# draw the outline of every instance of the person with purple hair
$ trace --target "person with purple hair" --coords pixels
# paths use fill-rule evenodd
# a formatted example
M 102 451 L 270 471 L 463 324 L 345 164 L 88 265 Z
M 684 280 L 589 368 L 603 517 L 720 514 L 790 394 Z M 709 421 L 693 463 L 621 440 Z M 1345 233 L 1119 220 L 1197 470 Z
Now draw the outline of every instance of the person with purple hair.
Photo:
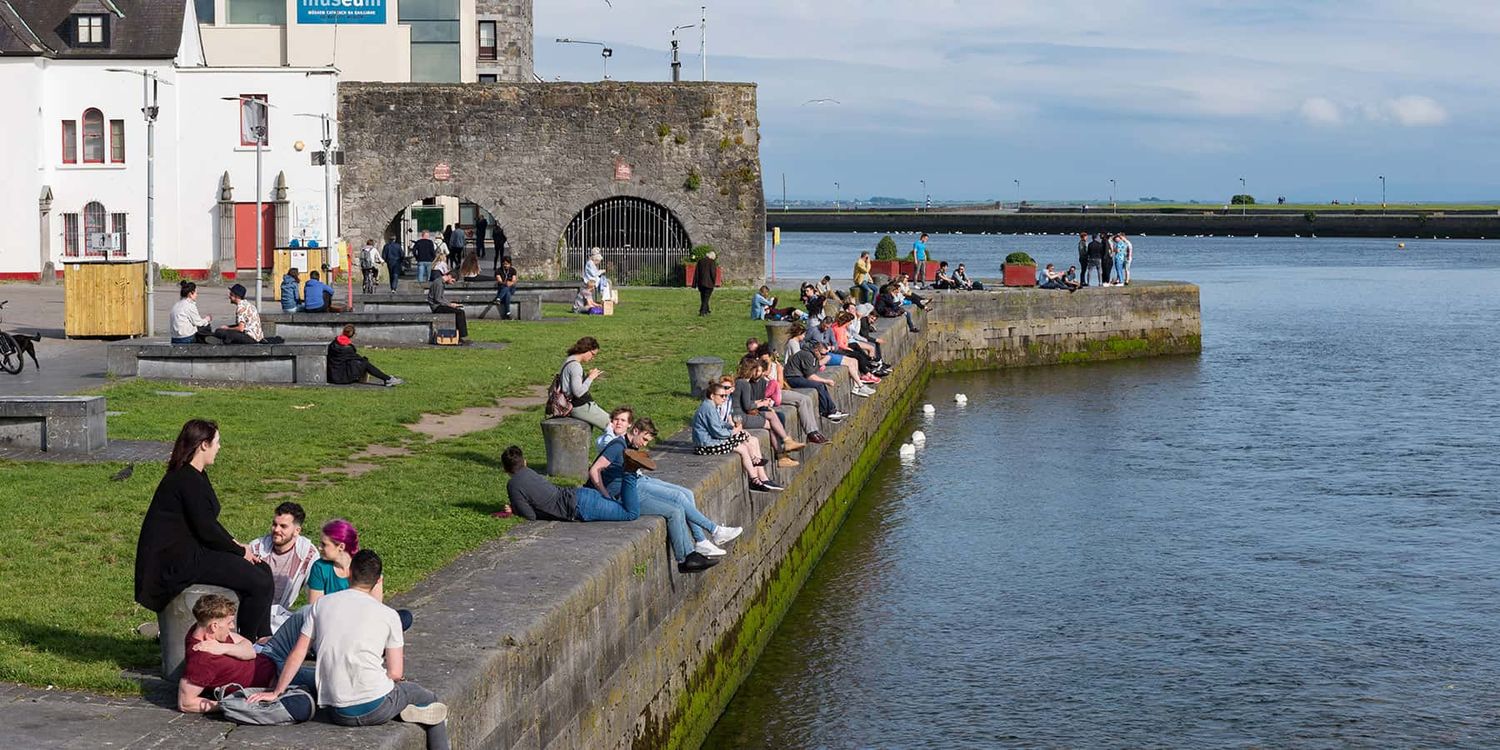
M 322 525 L 319 552 L 321 559 L 314 562 L 307 578 L 307 605 L 315 604 L 321 597 L 350 589 L 350 565 L 354 555 L 360 550 L 358 531 L 352 523 L 344 519 L 333 519 Z M 384 602 L 383 575 L 373 586 L 371 593 L 377 600 Z M 412 621 L 410 610 L 397 610 L 404 630 L 409 629 Z

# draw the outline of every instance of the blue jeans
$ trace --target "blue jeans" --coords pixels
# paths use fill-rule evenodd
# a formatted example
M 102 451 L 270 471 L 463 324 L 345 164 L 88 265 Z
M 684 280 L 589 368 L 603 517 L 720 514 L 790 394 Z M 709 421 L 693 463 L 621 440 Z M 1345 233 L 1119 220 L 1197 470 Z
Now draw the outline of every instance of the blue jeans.
M 812 388 L 817 392 L 821 416 L 826 416 L 836 411 L 836 406 L 825 384 L 806 378 L 795 376 L 788 376 L 786 379 L 788 384 L 794 388 Z
M 192 344 L 196 342 L 196 336 L 191 336 L 179 337 L 175 336 L 171 337 L 171 344 Z
M 856 285 L 864 291 L 865 298 L 861 301 L 872 304 L 878 294 L 878 288 L 872 281 L 868 281 Z
M 291 614 L 276 631 L 268 642 L 257 650 L 275 662 L 279 674 L 300 635 L 303 625 L 310 610 L 310 606 L 304 606 Z M 290 684 L 306 688 L 315 694 L 315 667 L 304 663 Z
M 1124 281 L 1126 265 L 1125 253 L 1117 253 L 1114 257 L 1114 280 L 1120 282 Z
M 581 487 L 576 490 L 575 498 L 578 515 L 582 521 L 633 521 L 639 517 L 641 504 L 637 489 L 637 476 L 628 472 L 623 478 L 617 499 L 607 498 L 591 487 Z
M 668 540 L 675 560 L 681 563 L 693 550 L 693 540 L 682 508 L 676 502 L 662 499 L 658 497 L 647 497 L 640 500 L 639 507 L 641 514 L 660 516 L 666 519 Z
M 395 687 L 376 708 L 364 714 L 353 716 L 346 715 L 337 710 L 329 710 L 329 717 L 333 723 L 343 726 L 377 726 L 397 718 L 403 709 L 410 705 L 423 706 L 436 702 L 438 698 L 431 691 L 414 682 L 403 681 L 395 683 Z M 428 750 L 450 750 L 446 721 L 432 726 L 424 726 Z
M 430 273 L 432 265 L 432 262 L 423 262 L 419 261 L 417 264 L 417 280 L 421 283 L 427 283 L 430 279 Z
M 506 286 L 500 286 L 497 291 L 495 301 L 499 304 L 501 314 L 503 319 L 509 318 L 512 299 L 514 292 L 514 287 Z
M 692 491 L 685 487 L 646 475 L 638 475 L 638 492 L 641 498 L 641 514 L 646 515 L 665 515 L 652 510 L 647 510 L 647 503 L 654 500 L 675 505 L 681 509 L 688 528 L 694 541 L 701 541 L 706 538 L 705 531 L 710 533 L 717 529 L 716 524 L 705 516 L 697 509 Z M 612 493 L 619 493 L 619 483 L 617 482 L 609 487 Z
M 393 292 L 397 291 L 399 279 L 399 275 L 400 263 L 393 265 L 388 264 L 387 267 L 389 278 L 388 280 L 390 289 Z

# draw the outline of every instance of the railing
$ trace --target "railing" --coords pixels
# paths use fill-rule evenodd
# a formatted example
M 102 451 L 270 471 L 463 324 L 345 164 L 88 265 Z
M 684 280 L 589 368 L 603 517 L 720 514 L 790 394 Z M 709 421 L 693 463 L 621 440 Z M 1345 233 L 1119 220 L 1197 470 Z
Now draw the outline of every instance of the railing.
M 625 285 L 673 285 L 681 282 L 681 260 L 690 254 L 689 248 L 627 248 L 600 248 L 603 255 L 606 275 L 613 283 Z M 574 278 L 581 278 L 591 248 L 570 248 L 566 250 L 567 256 L 566 261 L 569 274 Z

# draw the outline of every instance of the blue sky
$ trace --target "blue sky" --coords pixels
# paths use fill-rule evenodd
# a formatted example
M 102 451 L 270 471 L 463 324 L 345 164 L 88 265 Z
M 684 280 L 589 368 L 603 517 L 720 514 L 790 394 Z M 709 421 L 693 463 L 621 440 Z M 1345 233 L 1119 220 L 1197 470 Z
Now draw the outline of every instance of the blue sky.
M 1500 198 L 1500 2 L 1398 0 L 1267 2 L 1152 0 L 1017 2 L 851 0 L 762 0 L 709 5 L 709 78 L 759 83 L 763 170 L 769 199 L 779 200 L 783 173 L 790 198 L 832 198 L 837 180 L 844 198 L 878 195 L 917 197 L 924 178 L 935 200 L 1014 198 L 1033 200 L 1104 200 L 1115 178 L 1120 198 L 1228 199 L 1243 177 L 1258 200 L 1380 202 L 1379 174 L 1387 177 L 1390 201 Z M 698 20 L 700 3 L 646 0 L 545 0 L 536 4 L 536 68 L 547 80 L 598 80 L 601 66 L 597 48 L 555 44 L 554 37 L 595 38 L 613 46 L 612 79 L 667 80 L 669 29 Z M 682 30 L 685 77 L 698 77 L 698 31 Z M 804 104 L 825 97 L 839 104 Z

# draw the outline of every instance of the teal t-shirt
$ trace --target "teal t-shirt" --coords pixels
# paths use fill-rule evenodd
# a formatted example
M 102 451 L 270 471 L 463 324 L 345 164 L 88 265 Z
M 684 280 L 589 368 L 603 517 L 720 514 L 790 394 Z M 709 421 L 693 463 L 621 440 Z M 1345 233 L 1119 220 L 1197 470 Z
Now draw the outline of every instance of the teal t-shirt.
M 332 563 L 325 560 L 319 559 L 313 563 L 307 582 L 307 587 L 310 591 L 314 590 L 321 591 L 325 595 L 336 593 L 350 588 L 349 578 L 342 578 L 338 576 Z

